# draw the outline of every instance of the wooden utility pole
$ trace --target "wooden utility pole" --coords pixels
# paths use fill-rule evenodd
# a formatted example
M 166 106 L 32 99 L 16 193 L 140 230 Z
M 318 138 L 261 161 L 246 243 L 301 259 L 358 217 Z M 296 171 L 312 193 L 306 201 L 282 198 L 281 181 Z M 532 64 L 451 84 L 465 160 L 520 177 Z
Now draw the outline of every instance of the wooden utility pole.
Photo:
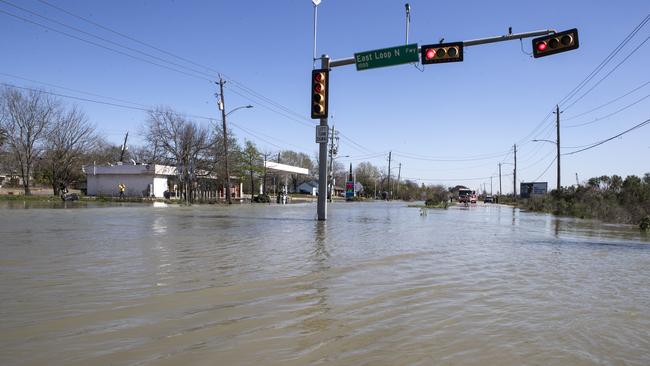
M 560 114 L 559 105 L 556 105 L 556 131 L 557 137 L 556 141 L 557 149 L 557 184 L 556 189 L 559 191 L 561 187 L 560 164 L 560 159 L 561 155 L 560 150 Z
M 223 87 L 225 83 L 221 75 L 219 80 L 220 92 L 220 107 L 222 114 L 222 118 L 223 138 L 225 166 L 226 182 L 226 190 L 225 194 L 226 200 L 228 204 L 232 204 L 231 195 L 231 187 L 229 167 L 228 148 L 228 140 L 226 120 L 225 103 Z
M 499 168 L 499 193 L 497 194 L 501 195 L 502 193 L 502 185 L 501 166 L 502 164 L 500 163 L 498 164 Z
M 389 156 L 388 161 L 389 159 L 388 170 L 388 193 L 387 198 L 389 201 L 392 197 L 392 192 L 390 183 L 391 171 L 391 157 L 392 151 L 389 151 Z
M 514 146 L 514 161 L 513 180 L 513 185 L 514 199 L 516 202 L 517 198 L 517 191 L 516 186 L 517 178 L 517 157 L 516 159 L 517 150 L 516 143 Z
M 334 125 L 333 123 L 331 130 L 330 142 L 329 155 L 329 172 L 328 187 L 329 185 L 328 194 L 328 201 L 332 203 L 333 187 L 334 184 L 333 179 L 333 161 L 335 153 L 334 139 L 335 131 Z
M 399 163 L 398 175 L 397 182 L 397 190 L 396 188 L 398 199 L 399 199 L 400 182 L 401 174 L 401 163 Z

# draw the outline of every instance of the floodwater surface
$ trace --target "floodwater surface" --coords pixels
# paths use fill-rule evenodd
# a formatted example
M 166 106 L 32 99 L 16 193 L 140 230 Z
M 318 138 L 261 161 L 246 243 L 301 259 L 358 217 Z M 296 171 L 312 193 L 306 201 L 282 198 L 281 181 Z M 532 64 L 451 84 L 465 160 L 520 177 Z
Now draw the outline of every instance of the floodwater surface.
M 429 211 L 427 215 L 402 203 L 336 203 L 330 206 L 328 222 L 315 221 L 315 204 L 158 207 L 143 205 L 69 207 L 56 209 L 11 203 L 0 206 L 0 365 L 521 365 L 650 365 L 650 240 L 632 227 L 525 212 L 505 206 L 492 205 Z

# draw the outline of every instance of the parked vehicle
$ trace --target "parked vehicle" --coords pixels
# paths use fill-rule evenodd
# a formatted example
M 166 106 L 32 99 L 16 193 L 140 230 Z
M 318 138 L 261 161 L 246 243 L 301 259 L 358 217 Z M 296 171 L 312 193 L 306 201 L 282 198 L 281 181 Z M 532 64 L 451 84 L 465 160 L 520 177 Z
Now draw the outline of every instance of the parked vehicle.
M 484 203 L 493 203 L 494 201 L 493 202 L 493 197 L 489 195 L 486 195 L 484 198 Z

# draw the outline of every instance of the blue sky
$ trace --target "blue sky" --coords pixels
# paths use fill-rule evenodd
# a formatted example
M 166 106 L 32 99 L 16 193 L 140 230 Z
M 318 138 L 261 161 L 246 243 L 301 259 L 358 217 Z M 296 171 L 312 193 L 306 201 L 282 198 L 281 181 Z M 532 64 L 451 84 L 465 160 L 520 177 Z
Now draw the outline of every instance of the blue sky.
M 461 41 L 505 34 L 511 25 L 514 33 L 544 29 L 580 29 L 580 49 L 535 60 L 523 52 L 519 40 L 465 48 L 465 62 L 425 66 L 422 73 L 411 64 L 359 72 L 352 66 L 335 68 L 330 75 L 330 119 L 343 134 L 339 155 L 351 155 L 339 160 L 346 164 L 367 160 L 386 167 L 388 150 L 394 153 L 394 166 L 402 162 L 402 176 L 426 183 L 464 184 L 474 188 L 493 179 L 495 193 L 498 188 L 497 163 L 503 160 L 503 192 L 512 191 L 512 145 L 518 143 L 518 181 L 538 179 L 555 188 L 554 144 L 529 142 L 532 138 L 555 140 L 554 116 L 541 123 L 550 110 L 582 80 L 650 13 L 648 1 L 572 1 L 562 2 L 492 1 L 439 2 L 411 0 L 410 41 L 420 44 L 436 43 L 442 36 L 447 41 Z M 196 75 L 191 76 L 147 63 L 46 29 L 0 12 L 0 81 L 80 97 L 139 107 L 166 104 L 184 113 L 220 119 L 214 96 L 217 70 L 231 79 L 225 91 L 227 110 L 251 103 L 255 108 L 234 112 L 229 119 L 238 138 L 252 140 L 265 150 L 292 149 L 315 155 L 314 130 L 310 114 L 309 94 L 312 48 L 312 1 L 74 1 L 46 0 L 53 5 L 193 62 L 188 63 L 97 27 L 36 0 L 0 0 L 0 10 L 111 48 L 126 46 L 183 66 L 166 65 Z M 561 129 L 563 152 L 612 136 L 650 118 L 650 92 L 649 84 L 605 107 L 576 118 L 571 117 L 593 109 L 650 81 L 650 46 L 648 41 L 582 99 L 565 109 L 561 125 L 582 124 L 607 115 L 639 100 L 636 104 L 612 116 L 585 126 Z M 404 44 L 405 33 L 404 1 L 357 1 L 323 0 L 319 7 L 318 54 L 326 53 L 335 59 L 350 57 L 356 52 Z M 562 185 L 575 184 L 576 172 L 582 181 L 592 176 L 650 173 L 650 125 L 582 153 L 562 157 Z M 108 140 L 118 144 L 126 130 L 137 136 L 146 115 L 141 111 L 80 101 L 68 101 L 79 104 Z M 647 24 L 576 97 L 587 91 L 650 35 Z M 119 44 L 111 44 L 16 8 L 12 4 Z M 120 47 L 121 51 L 159 64 L 164 62 Z M 531 52 L 531 40 L 523 40 L 523 51 Z M 60 87 L 98 94 L 102 97 L 73 92 Z

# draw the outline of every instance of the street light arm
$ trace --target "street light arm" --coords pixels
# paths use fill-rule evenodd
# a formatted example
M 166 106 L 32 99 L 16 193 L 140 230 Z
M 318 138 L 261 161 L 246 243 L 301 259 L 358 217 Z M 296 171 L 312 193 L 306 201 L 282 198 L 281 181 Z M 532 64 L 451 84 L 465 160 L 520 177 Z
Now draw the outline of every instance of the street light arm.
M 547 142 L 555 144 L 558 142 L 554 141 L 545 139 L 535 139 L 530 141 L 535 142 Z
M 232 113 L 240 109 L 249 108 L 253 108 L 253 106 L 251 105 L 245 105 L 247 106 L 242 106 L 235 108 L 229 112 L 224 115 L 227 116 Z

